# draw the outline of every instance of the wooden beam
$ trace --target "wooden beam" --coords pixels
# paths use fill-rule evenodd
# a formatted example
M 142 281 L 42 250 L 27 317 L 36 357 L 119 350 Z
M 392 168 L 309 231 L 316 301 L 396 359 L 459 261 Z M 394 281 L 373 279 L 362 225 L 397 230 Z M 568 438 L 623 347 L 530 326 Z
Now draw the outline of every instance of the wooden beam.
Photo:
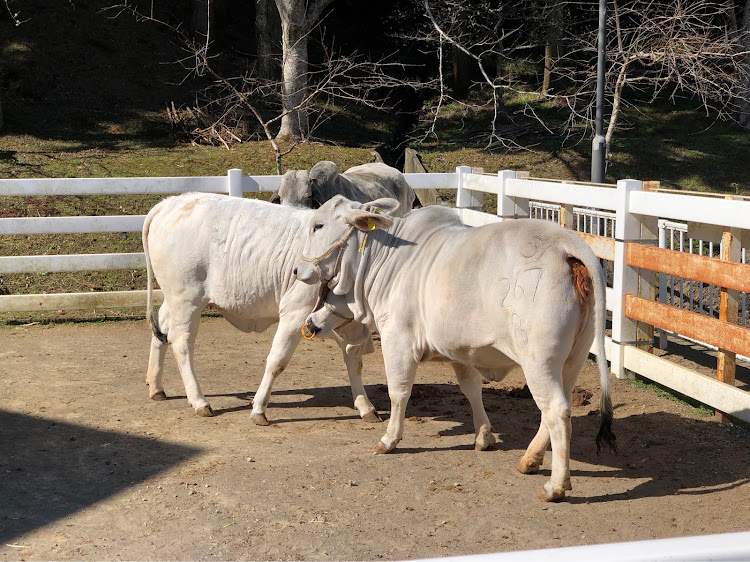
M 724 262 L 713 258 L 653 247 L 635 243 L 628 243 L 626 252 L 627 262 L 631 267 L 641 268 L 704 282 L 718 286 L 745 292 L 750 292 L 750 264 Z
M 739 388 L 722 383 L 711 377 L 681 366 L 666 359 L 651 354 L 633 347 L 626 347 L 624 351 L 625 367 L 655 382 L 665 386 L 719 410 L 725 412 L 746 422 L 750 422 L 750 393 Z
M 84 310 L 139 307 L 146 306 L 147 291 L 143 290 L 130 291 L 75 293 L 42 294 L 28 295 L 0 295 L 0 313 L 29 311 Z M 158 305 L 164 300 L 161 290 L 155 290 L 153 294 L 154 305 Z
M 736 360 L 736 353 L 719 347 L 717 355 L 717 380 L 734 386 L 735 382 Z M 738 292 L 722 287 L 720 291 L 720 299 L 719 320 L 736 324 L 738 320 Z M 740 261 L 740 241 L 736 235 L 741 233 L 735 229 L 728 229 L 723 232 L 721 250 L 721 261 Z M 729 416 L 724 412 L 716 409 L 716 417 L 720 423 L 731 423 Z
M 615 247 L 615 241 L 614 239 L 582 232 L 574 231 L 581 238 L 591 247 L 597 257 L 611 261 L 614 261 Z
M 714 318 L 631 295 L 625 295 L 625 313 L 628 318 L 647 323 L 738 354 L 750 355 L 750 328 L 724 322 Z

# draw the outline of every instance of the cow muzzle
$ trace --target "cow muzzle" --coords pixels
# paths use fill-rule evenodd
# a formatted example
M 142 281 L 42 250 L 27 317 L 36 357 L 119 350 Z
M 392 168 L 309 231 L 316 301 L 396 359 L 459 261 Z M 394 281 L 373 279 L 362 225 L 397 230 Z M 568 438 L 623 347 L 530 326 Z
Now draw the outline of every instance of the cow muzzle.
M 314 323 L 311 318 L 309 318 L 302 327 L 301 332 L 304 339 L 309 340 L 313 340 L 320 330 Z
M 343 328 L 355 319 L 339 312 L 327 302 L 323 302 L 322 306 L 318 307 L 309 315 L 307 320 L 302 327 L 302 334 L 305 339 L 311 340 L 317 335 L 324 337 L 333 331 Z

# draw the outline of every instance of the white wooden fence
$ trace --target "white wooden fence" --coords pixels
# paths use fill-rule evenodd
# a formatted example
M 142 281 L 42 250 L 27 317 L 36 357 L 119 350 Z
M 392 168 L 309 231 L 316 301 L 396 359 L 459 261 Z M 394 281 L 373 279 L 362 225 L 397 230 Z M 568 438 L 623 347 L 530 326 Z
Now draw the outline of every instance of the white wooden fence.
M 456 189 L 456 211 L 466 224 L 477 226 L 497 221 L 528 217 L 552 220 L 576 231 L 608 265 L 613 286 L 607 289 L 607 305 L 612 315 L 612 334 L 606 342 L 612 372 L 622 379 L 636 373 L 750 423 L 750 393 L 734 386 L 734 356 L 750 356 L 750 329 L 738 320 L 739 311 L 746 311 L 750 282 L 750 266 L 740 263 L 750 243 L 750 199 L 733 200 L 648 189 L 638 180 L 620 180 L 615 186 L 542 180 L 508 170 L 490 176 L 463 166 L 454 173 L 405 174 L 413 189 Z M 127 194 L 171 194 L 193 191 L 221 193 L 239 197 L 249 192 L 277 190 L 281 176 L 245 176 L 235 168 L 225 176 L 156 178 L 46 179 L 0 180 L 0 194 L 10 196 Z M 145 268 L 143 253 L 44 256 L 0 256 L 0 274 Z M 0 218 L 0 235 L 54 234 L 140 231 L 145 216 Z M 145 305 L 145 290 L 70 294 L 0 295 L 0 312 L 129 307 Z M 717 378 L 707 377 L 648 352 L 652 332 L 641 324 L 658 327 L 663 333 L 678 334 L 718 349 Z M 668 302 L 662 289 L 660 303 L 656 296 L 668 275 L 714 286 L 720 295 L 718 319 L 683 309 L 683 300 Z M 698 239 L 722 244 L 721 259 L 665 249 L 665 229 L 676 224 Z M 482 211 L 485 193 L 497 195 L 497 211 L 492 214 Z

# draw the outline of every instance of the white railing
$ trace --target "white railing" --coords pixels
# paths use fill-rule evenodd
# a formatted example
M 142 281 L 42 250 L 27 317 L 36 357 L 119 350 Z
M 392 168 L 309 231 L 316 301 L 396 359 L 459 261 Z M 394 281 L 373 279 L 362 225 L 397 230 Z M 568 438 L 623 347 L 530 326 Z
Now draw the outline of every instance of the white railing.
M 660 227 L 683 225 L 697 240 L 731 240 L 727 258 L 739 263 L 750 245 L 750 202 L 643 190 L 642 182 L 622 179 L 616 186 L 553 181 L 526 177 L 507 170 L 492 176 L 473 172 L 469 167 L 458 167 L 455 173 L 405 175 L 412 188 L 456 189 L 456 209 L 464 223 L 475 226 L 514 218 L 535 217 L 554 221 L 579 233 L 606 263 L 611 285 L 607 290 L 607 306 L 612 314 L 612 336 L 607 339 L 607 353 L 613 372 L 620 378 L 637 373 L 743 420 L 750 421 L 750 394 L 735 387 L 732 379 L 706 377 L 637 348 L 651 335 L 640 332 L 635 318 L 660 326 L 661 330 L 690 337 L 691 326 L 680 317 L 667 325 L 643 312 L 647 300 L 657 317 L 664 312 L 656 296 L 668 274 L 663 272 L 661 254 L 654 265 L 644 262 L 639 247 L 659 251 Z M 0 180 L 0 194 L 10 196 L 119 194 L 171 194 L 193 191 L 221 193 L 239 197 L 249 193 L 277 190 L 281 176 L 246 176 L 234 168 L 226 176 L 206 177 Z M 59 234 L 90 232 L 140 232 L 145 216 L 0 218 L 0 235 Z M 15 273 L 145 268 L 143 253 L 52 256 L 0 256 L 0 274 Z M 0 295 L 0 312 L 144 306 L 145 290 L 46 295 Z M 729 336 L 704 338 L 709 345 L 715 339 L 721 356 L 733 361 L 733 353 L 750 356 L 750 330 L 731 318 L 707 326 L 709 332 L 729 329 Z M 497 210 L 493 215 L 482 211 L 485 192 L 497 195 Z M 730 282 L 729 291 L 717 287 L 732 304 L 736 290 L 748 291 L 745 284 Z M 746 317 L 746 299 L 734 307 Z M 750 266 L 738 276 L 750 280 Z M 658 277 L 644 269 L 662 270 Z M 679 304 L 671 308 L 681 312 Z

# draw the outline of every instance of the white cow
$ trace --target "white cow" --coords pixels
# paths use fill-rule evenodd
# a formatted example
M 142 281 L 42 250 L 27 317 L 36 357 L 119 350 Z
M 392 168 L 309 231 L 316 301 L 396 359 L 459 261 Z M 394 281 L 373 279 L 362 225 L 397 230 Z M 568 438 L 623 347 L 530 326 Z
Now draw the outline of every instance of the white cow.
M 394 198 L 400 203 L 400 215 L 404 215 L 410 211 L 415 200 L 415 193 L 397 169 L 380 162 L 364 164 L 350 168 L 340 174 L 335 162 L 322 161 L 315 164 L 308 173 L 306 170 L 288 170 L 282 178 L 278 192 L 273 194 L 271 201 L 287 205 L 317 208 L 337 194 L 355 201 L 366 202 L 385 197 Z
M 378 443 L 376 452 L 390 452 L 402 438 L 405 411 L 419 362 L 430 360 L 451 361 L 461 389 L 472 404 L 477 448 L 484 449 L 495 441 L 481 399 L 481 377 L 500 381 L 514 365 L 521 365 L 534 400 L 542 413 L 540 428 L 517 467 L 523 473 L 537 472 L 551 441 L 552 449 L 551 477 L 538 495 L 545 501 L 559 501 L 571 487 L 569 464 L 572 390 L 595 336 L 601 383 L 601 424 L 597 442 L 615 448 L 608 374 L 604 350 L 605 304 L 605 279 L 595 254 L 577 235 L 547 221 L 519 220 L 473 228 L 462 225 L 452 209 L 426 206 L 401 219 L 384 216 L 397 202 L 385 199 L 364 206 L 338 196 L 322 206 L 310 217 L 310 235 L 296 269 L 298 279 L 308 283 L 327 282 L 332 291 L 326 307 L 310 315 L 307 328 L 323 335 L 342 321 L 328 312 L 330 308 L 380 332 L 392 412 L 386 433 Z M 346 250 L 339 260 L 327 248 L 345 244 Z
M 211 194 L 190 193 L 163 200 L 150 211 L 144 222 L 143 243 L 147 267 L 148 316 L 153 332 L 147 378 L 152 400 L 166 399 L 162 384 L 163 363 L 168 343 L 172 345 L 189 402 L 200 416 L 212 416 L 213 412 L 196 379 L 193 366 L 193 350 L 201 313 L 206 307 L 219 312 L 238 329 L 247 332 L 260 332 L 279 322 L 266 363 L 263 379 L 253 401 L 252 421 L 259 425 L 269 425 L 265 414 L 274 380 L 286 367 L 301 338 L 300 328 L 318 299 L 319 290 L 296 281 L 293 271 L 294 263 L 307 237 L 307 224 L 313 211 L 275 205 L 266 202 Z M 361 345 L 349 346 L 344 358 L 350 380 L 355 406 L 364 420 L 379 421 L 377 413 L 367 397 L 361 380 L 362 354 L 374 350 L 369 332 L 363 325 L 349 324 L 339 333 L 345 338 L 351 334 Z M 156 318 L 152 310 L 153 275 L 163 291 L 164 301 Z M 346 349 L 345 341 L 334 335 L 342 350 Z

